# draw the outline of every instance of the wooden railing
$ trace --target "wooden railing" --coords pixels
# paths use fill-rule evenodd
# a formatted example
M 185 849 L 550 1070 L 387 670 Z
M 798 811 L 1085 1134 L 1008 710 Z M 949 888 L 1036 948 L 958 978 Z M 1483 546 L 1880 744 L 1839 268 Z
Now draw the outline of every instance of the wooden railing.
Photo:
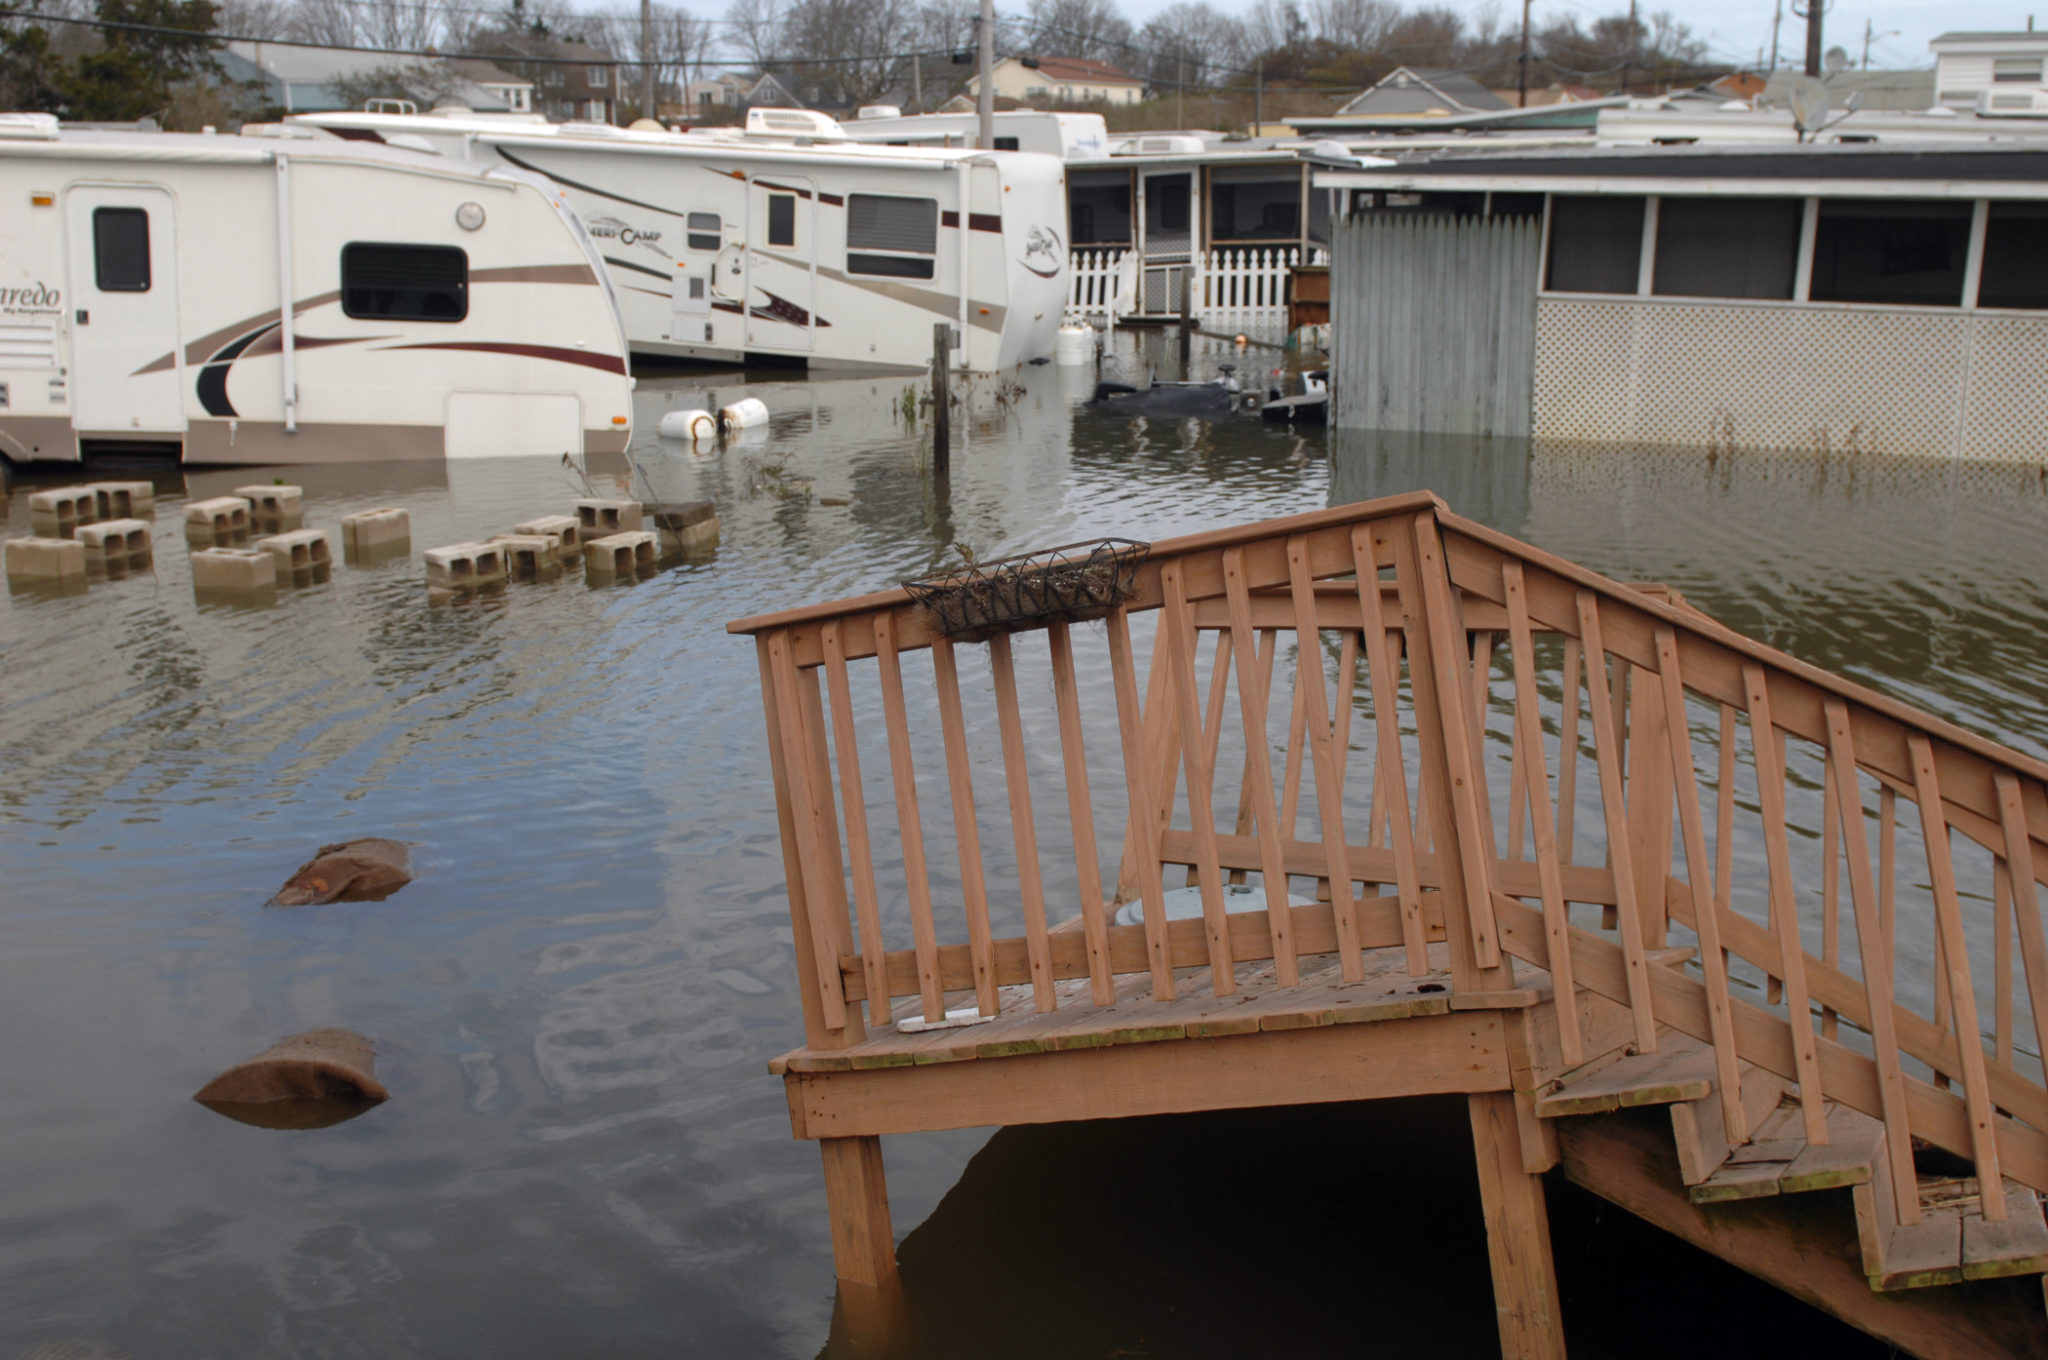
M 953 643 L 900 591 L 734 623 L 757 640 L 810 1048 L 845 1048 L 902 1014 L 940 1022 L 953 997 L 990 1016 L 1006 1001 L 1047 1011 L 1194 988 L 1226 996 L 1259 967 L 1277 988 L 1300 986 L 1305 959 L 1358 979 L 1368 950 L 1395 949 L 1413 974 L 1446 968 L 1457 992 L 1517 987 L 1516 960 L 1546 972 L 1557 997 L 1589 989 L 1629 1008 L 1638 1049 L 1655 1050 L 1663 1025 L 1710 1042 L 1724 1083 L 1749 1063 L 1797 1083 L 1809 1142 L 1826 1142 L 1826 1101 L 1882 1119 L 1895 1174 L 1911 1185 L 1914 1135 L 1974 1161 L 1988 1219 L 2002 1217 L 2001 1177 L 2048 1190 L 2048 1101 L 2037 1050 L 2048 1025 L 2048 963 L 2037 896 L 2048 829 L 2048 767 L 1740 637 L 1664 591 L 1624 586 L 1452 515 L 1421 493 L 1155 544 L 1127 604 L 1102 621 Z M 1168 920 L 1168 871 L 1185 869 L 1202 902 L 1200 919 Z M 1585 1056 L 1575 1006 L 1555 1010 L 1566 1061 Z M 989 871 L 983 815 L 1010 828 L 1000 873 Z M 951 851 L 926 840 L 935 795 L 950 805 Z M 1696 972 L 1666 963 L 1675 933 L 1697 943 Z M 986 653 L 988 685 L 963 688 L 962 656 Z M 1741 1100 L 1721 1102 L 1731 1139 L 1747 1138 Z M 1139 904 L 1141 924 L 1114 923 L 1122 901 Z

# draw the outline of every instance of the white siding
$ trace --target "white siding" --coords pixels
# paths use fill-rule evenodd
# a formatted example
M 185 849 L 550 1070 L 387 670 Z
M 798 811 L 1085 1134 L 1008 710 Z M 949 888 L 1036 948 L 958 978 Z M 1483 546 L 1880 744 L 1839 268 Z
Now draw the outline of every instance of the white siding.
M 1936 71 L 1936 97 L 1938 102 L 1962 107 L 1973 105 L 1978 94 L 1991 85 L 1993 57 L 1989 54 L 1944 54 L 1938 59 Z

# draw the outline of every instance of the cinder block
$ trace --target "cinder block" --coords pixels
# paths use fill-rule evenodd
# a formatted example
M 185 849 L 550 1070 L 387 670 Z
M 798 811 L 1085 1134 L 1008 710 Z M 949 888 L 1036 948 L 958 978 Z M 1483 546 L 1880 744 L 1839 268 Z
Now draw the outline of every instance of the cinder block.
M 578 517 L 566 515 L 546 515 L 527 520 L 513 526 L 513 534 L 522 536 L 543 535 L 556 539 L 558 555 L 565 560 L 578 556 L 582 550 L 583 538 Z
M 332 566 L 331 550 L 323 532 L 318 530 L 299 530 L 262 537 L 254 541 L 250 547 L 269 553 L 276 559 L 279 577 Z
M 486 542 L 470 542 L 429 549 L 423 554 L 429 586 L 446 589 L 468 589 L 506 580 L 507 557 L 502 544 Z
M 189 557 L 196 593 L 240 594 L 275 590 L 278 574 L 278 557 L 262 549 L 225 547 L 196 550 Z
M 88 571 L 120 571 L 132 566 L 147 564 L 152 550 L 149 522 L 134 518 L 118 518 L 78 527 L 73 538 L 85 549 Z
M 643 567 L 651 570 L 658 565 L 656 535 L 650 532 L 636 531 L 615 534 L 589 540 L 585 545 L 585 566 L 588 575 L 600 577 L 633 576 Z
M 404 508 L 380 507 L 344 517 L 342 524 L 344 544 L 347 549 L 364 552 L 385 549 L 397 544 L 410 544 L 410 513 Z
M 29 502 L 32 531 L 39 536 L 70 538 L 78 525 L 92 523 L 99 517 L 95 494 L 89 487 L 78 486 L 30 493 Z
M 5 545 L 5 567 L 10 584 L 41 585 L 85 580 L 86 575 L 86 547 L 73 539 L 47 537 L 9 538 Z
M 186 506 L 185 530 L 188 541 L 197 546 L 215 546 L 237 542 L 248 535 L 250 524 L 250 504 L 245 498 L 230 496 L 192 502 Z
M 557 539 L 548 535 L 495 535 L 488 541 L 498 545 L 504 550 L 508 574 L 517 577 L 527 577 L 546 574 L 560 569 L 562 563 Z
M 233 494 L 250 501 L 252 528 L 259 533 L 280 534 L 297 530 L 303 525 L 304 517 L 302 489 L 297 486 L 277 484 L 269 485 L 258 484 L 235 489 Z
M 577 500 L 574 506 L 583 541 L 587 544 L 593 539 L 620 533 L 641 531 L 643 527 L 643 512 L 641 504 L 635 500 L 587 498 Z
M 154 506 L 154 483 L 145 481 L 102 481 L 89 483 L 83 488 L 94 493 L 96 518 L 102 520 L 152 514 Z

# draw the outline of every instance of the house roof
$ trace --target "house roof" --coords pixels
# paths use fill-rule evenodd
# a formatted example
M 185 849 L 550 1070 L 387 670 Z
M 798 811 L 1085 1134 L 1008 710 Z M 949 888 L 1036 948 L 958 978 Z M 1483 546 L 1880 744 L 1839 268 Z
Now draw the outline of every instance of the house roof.
M 1494 111 L 1511 106 L 1469 75 L 1457 71 L 1417 69 L 1403 66 L 1396 69 L 1338 109 L 1338 115 L 1404 115 L 1426 113 L 1438 108 L 1447 113 Z
M 1954 31 L 1941 34 L 1930 40 L 1930 45 L 1952 42 L 2004 41 L 2009 40 L 2048 41 L 2048 31 L 2021 30 L 2017 31 Z
M 1144 85 L 1144 80 L 1109 64 L 1080 58 L 1045 56 L 1039 58 L 1039 73 L 1048 80 L 1076 83 Z
M 507 71 L 490 61 L 478 58 L 447 58 L 446 65 L 452 70 L 477 85 L 532 85 L 526 78 Z
M 1935 104 L 1935 73 L 1931 70 L 1887 71 L 1844 71 L 1827 78 L 1823 83 L 1836 107 L 1844 106 L 1849 96 L 1858 93 L 1863 96 L 1862 107 L 1872 111 L 1920 111 Z M 1793 90 L 1810 78 L 1797 71 L 1779 70 L 1771 73 L 1762 92 L 1757 98 L 1760 105 L 1788 109 Z

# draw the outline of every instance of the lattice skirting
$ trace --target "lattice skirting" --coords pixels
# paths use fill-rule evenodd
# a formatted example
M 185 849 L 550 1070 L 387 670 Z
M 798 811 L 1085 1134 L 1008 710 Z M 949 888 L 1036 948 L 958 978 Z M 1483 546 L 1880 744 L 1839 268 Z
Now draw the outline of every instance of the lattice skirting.
M 1727 448 L 1794 448 L 1828 452 L 1865 452 L 2048 463 L 2048 318 L 1894 312 L 1836 307 L 1768 307 L 1682 303 L 1543 299 L 1538 302 L 1533 429 L 1537 438 Z

